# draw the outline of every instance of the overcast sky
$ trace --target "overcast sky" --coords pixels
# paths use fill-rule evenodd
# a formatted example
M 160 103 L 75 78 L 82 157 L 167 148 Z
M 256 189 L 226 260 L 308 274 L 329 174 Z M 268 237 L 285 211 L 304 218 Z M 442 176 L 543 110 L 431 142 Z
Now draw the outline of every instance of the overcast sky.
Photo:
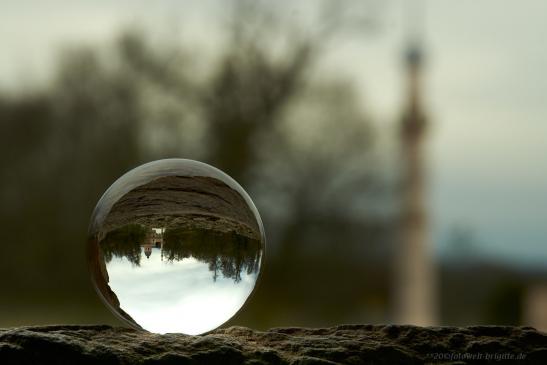
M 438 252 L 446 252 L 447 235 L 455 224 L 467 225 L 477 233 L 477 242 L 484 254 L 520 262 L 533 263 L 547 267 L 547 75 L 544 68 L 547 63 L 547 2 L 540 0 L 426 0 L 425 43 L 427 55 L 426 83 L 427 87 L 427 106 L 431 120 L 429 139 L 430 201 L 433 223 L 433 238 Z M 210 20 L 219 18 L 224 11 L 219 0 L 190 1 L 160 0 L 152 2 L 141 0 L 108 1 L 104 0 L 51 0 L 47 1 L 0 0 L 0 88 L 17 87 L 44 77 L 55 51 L 64 43 L 101 43 L 130 21 L 143 21 L 159 29 L 180 19 L 187 38 L 214 43 L 216 38 Z M 403 86 L 401 70 L 402 34 L 402 0 L 390 0 L 385 7 L 380 32 L 340 43 L 326 59 L 353 80 L 358 86 L 367 109 L 381 123 L 391 123 L 399 116 Z M 317 1 L 284 1 L 278 2 L 282 11 L 295 20 L 304 19 Z
M 107 265 L 110 286 L 120 301 L 120 307 L 125 311 L 140 325 L 146 330 L 158 333 L 171 333 L 200 334 L 216 328 L 232 317 L 242 306 L 252 291 L 258 274 L 247 274 L 246 270 L 241 271 L 241 281 L 236 283 L 233 278 L 225 278 L 221 272 L 215 281 L 207 263 L 200 262 L 192 257 L 177 261 L 169 262 L 162 260 L 160 248 L 153 248 L 150 257 L 146 258 L 142 248 L 140 266 L 135 266 L 125 258 L 114 258 Z

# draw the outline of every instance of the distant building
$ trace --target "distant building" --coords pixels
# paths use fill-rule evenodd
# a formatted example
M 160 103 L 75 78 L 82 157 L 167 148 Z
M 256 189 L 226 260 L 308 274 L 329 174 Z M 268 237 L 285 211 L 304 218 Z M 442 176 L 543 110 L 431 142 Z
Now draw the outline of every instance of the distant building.
M 163 247 L 163 229 L 158 230 L 154 229 L 151 229 L 149 233 L 147 235 L 145 239 L 144 244 L 140 245 L 144 248 L 145 257 L 149 258 L 152 253 L 152 248 L 158 248 L 162 249 Z
M 530 284 L 524 294 L 523 301 L 523 312 L 522 319 L 523 325 L 531 326 L 541 331 L 547 332 L 547 281 L 545 282 Z
M 143 246 L 145 255 L 147 258 L 147 260 L 150 256 L 152 252 L 152 245 L 145 243 Z
M 150 234 L 147 237 L 147 241 L 156 248 L 161 248 L 163 245 L 163 229 L 160 230 L 152 229 Z
M 421 48 L 417 42 L 413 42 L 407 49 L 405 61 L 407 80 L 407 98 L 401 125 L 402 214 L 401 215 L 399 244 L 396 248 L 394 283 L 394 322 L 402 324 L 427 325 L 433 325 L 437 323 L 437 310 L 435 289 L 435 272 L 429 238 L 429 231 L 425 206 L 425 181 L 424 154 L 423 147 L 426 129 L 426 119 L 422 103 L 422 90 L 421 77 L 423 56 Z

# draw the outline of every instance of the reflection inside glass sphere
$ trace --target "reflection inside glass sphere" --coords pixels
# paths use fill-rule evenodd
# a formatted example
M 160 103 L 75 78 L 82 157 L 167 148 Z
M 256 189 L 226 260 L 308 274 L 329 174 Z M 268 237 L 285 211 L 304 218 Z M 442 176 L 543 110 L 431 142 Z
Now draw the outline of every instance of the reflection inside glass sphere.
M 218 327 L 234 315 L 243 305 L 253 290 L 260 271 L 264 247 L 264 234 L 260 216 L 246 192 L 232 179 L 221 171 L 203 163 L 180 159 L 168 159 L 142 165 L 124 175 L 109 188 L 98 203 L 91 220 L 88 256 L 93 281 L 98 292 L 107 305 L 121 318 L 131 326 L 159 333 L 177 332 L 189 334 L 200 334 Z

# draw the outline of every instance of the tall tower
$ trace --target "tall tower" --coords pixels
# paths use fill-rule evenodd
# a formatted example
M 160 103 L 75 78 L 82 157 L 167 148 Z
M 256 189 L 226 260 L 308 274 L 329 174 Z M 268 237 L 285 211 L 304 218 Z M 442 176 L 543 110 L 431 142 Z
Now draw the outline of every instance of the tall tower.
M 424 142 L 427 123 L 423 107 L 422 88 L 423 53 L 417 32 L 416 22 L 410 30 L 404 59 L 406 82 L 406 99 L 400 127 L 401 149 L 402 197 L 402 208 L 399 244 L 396 249 L 395 278 L 394 286 L 395 296 L 395 311 L 394 319 L 396 323 L 420 325 L 436 325 L 435 271 L 429 239 L 429 231 L 425 203 L 425 189 Z M 419 19 L 408 19 L 415 22 Z

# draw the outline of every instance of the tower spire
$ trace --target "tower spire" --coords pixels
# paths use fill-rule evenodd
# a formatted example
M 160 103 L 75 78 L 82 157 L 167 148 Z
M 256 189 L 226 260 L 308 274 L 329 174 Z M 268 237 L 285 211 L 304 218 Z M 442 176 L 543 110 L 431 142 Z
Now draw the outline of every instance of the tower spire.
M 399 323 L 421 325 L 432 325 L 436 323 L 435 282 L 434 266 L 432 261 L 425 201 L 425 168 L 423 158 L 423 146 L 426 129 L 426 118 L 423 107 L 422 89 L 423 53 L 421 38 L 422 16 L 422 4 L 408 1 L 406 12 L 408 31 L 404 59 L 406 82 L 406 98 L 401 121 L 401 131 L 402 211 L 400 223 L 400 244 L 397 248 L 395 268 L 395 321 Z

